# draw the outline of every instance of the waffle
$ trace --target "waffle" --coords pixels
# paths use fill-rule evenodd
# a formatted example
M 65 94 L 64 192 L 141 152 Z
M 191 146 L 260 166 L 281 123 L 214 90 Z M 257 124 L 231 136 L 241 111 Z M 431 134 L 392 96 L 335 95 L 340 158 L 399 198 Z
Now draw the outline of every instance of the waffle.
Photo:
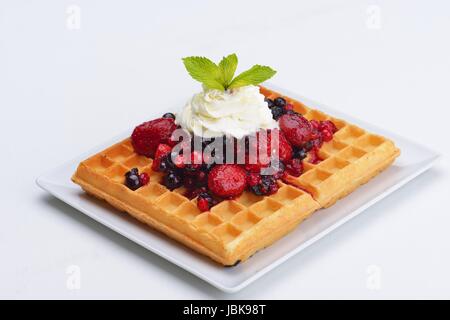
M 300 102 L 268 89 L 262 87 L 261 91 L 267 98 L 284 97 L 286 101 L 294 106 L 294 110 L 300 113 L 309 120 L 331 120 L 337 126 L 338 130 L 331 141 L 323 144 L 318 154 L 322 161 L 317 164 L 311 164 L 308 157 L 304 162 L 304 173 L 299 177 L 289 177 L 287 182 L 309 192 L 320 205 L 325 208 L 331 206 L 338 200 L 344 197 L 388 167 L 400 155 L 400 151 L 390 139 L 374 134 L 340 119 L 335 118 L 317 110 L 311 109 Z
M 231 266 L 246 260 L 257 251 L 268 246 L 288 233 L 317 210 L 331 205 L 390 165 L 400 152 L 390 140 L 367 132 L 360 128 L 329 116 L 319 111 L 310 109 L 298 101 L 285 97 L 288 102 L 294 105 L 296 111 L 304 114 L 306 118 L 319 120 L 330 119 L 336 124 L 339 130 L 332 141 L 324 144 L 319 154 L 323 161 L 316 165 L 311 164 L 305 159 L 305 173 L 297 178 L 289 177 L 285 183 L 279 181 L 280 189 L 275 195 L 262 197 L 246 191 L 238 199 L 223 201 L 208 212 L 202 212 L 197 208 L 196 199 L 191 200 L 184 196 L 186 190 L 182 187 L 171 192 L 161 184 L 162 174 L 151 170 L 152 160 L 134 153 L 130 138 L 122 141 L 80 163 L 72 179 L 88 193 L 106 201 L 118 209 L 128 213 L 142 222 L 160 231 L 200 253 L 205 255 L 225 266 Z M 150 183 L 134 192 L 124 185 L 124 174 L 132 168 L 136 168 L 150 175 Z M 261 86 L 261 92 L 268 97 L 283 96 Z

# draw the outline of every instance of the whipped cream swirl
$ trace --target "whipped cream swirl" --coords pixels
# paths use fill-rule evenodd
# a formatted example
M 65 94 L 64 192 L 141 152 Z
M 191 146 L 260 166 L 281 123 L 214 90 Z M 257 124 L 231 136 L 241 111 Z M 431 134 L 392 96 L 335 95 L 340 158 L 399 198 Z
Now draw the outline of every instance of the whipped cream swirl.
M 272 117 L 272 114 L 260 91 L 258 86 L 251 85 L 225 91 L 207 89 L 193 96 L 191 100 L 187 103 L 182 111 L 176 117 L 176 123 L 193 134 L 207 138 L 217 137 L 225 135 L 230 135 L 238 139 L 256 132 L 260 129 L 271 129 L 279 127 L 277 123 Z

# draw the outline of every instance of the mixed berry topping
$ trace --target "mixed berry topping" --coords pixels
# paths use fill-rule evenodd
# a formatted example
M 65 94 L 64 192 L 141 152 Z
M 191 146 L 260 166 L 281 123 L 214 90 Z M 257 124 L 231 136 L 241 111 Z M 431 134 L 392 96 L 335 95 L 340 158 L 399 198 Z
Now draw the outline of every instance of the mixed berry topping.
M 277 193 L 279 186 L 278 180 L 284 180 L 288 176 L 299 177 L 304 171 L 303 161 L 315 164 L 320 162 L 319 150 L 323 143 L 332 140 L 334 134 L 338 129 L 331 120 L 320 121 L 314 120 L 310 121 L 294 110 L 294 106 L 281 96 L 275 99 L 265 99 L 274 119 L 278 121 L 279 129 L 260 130 L 254 136 L 247 136 L 239 140 L 231 137 L 204 138 L 188 134 L 180 141 L 176 141 L 173 134 L 176 129 L 180 129 L 175 123 L 175 114 L 167 113 L 160 118 L 145 123 L 137 127 L 132 134 L 131 140 L 136 153 L 153 158 L 152 170 L 163 173 L 161 184 L 172 190 L 183 187 L 187 190 L 185 194 L 190 199 L 197 199 L 197 206 L 202 212 L 207 211 L 222 200 L 239 197 L 246 189 L 261 197 Z M 125 183 L 131 190 L 135 190 L 149 183 L 150 178 L 147 173 L 140 173 L 135 168 L 126 173 Z M 215 143 L 219 141 L 222 143 L 219 148 Z
M 137 168 L 133 168 L 125 174 L 125 183 L 128 188 L 134 191 L 138 189 L 143 186 L 147 185 L 150 181 L 150 177 L 147 172 L 146 174 L 145 172 L 140 174 Z

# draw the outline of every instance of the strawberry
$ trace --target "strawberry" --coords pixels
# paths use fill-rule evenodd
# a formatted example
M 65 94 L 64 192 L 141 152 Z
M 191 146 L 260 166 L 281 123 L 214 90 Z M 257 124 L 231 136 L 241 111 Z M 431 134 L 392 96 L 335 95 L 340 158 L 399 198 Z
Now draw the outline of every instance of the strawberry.
M 142 124 L 135 128 L 133 132 L 131 137 L 133 146 L 136 153 L 149 157 L 153 158 L 157 149 L 158 145 L 162 143 L 167 144 L 170 140 L 172 133 L 177 129 L 177 125 L 175 124 L 174 119 L 168 118 L 159 118 Z
M 271 143 L 273 138 L 278 138 L 278 148 L 279 150 L 278 155 L 280 160 L 283 161 L 287 161 L 291 159 L 292 157 L 293 151 L 292 147 L 288 141 L 285 136 L 281 131 L 277 129 L 273 129 L 268 136 L 267 146 L 268 150 L 268 154 L 272 155 L 272 156 L 277 154 L 276 150 L 272 150 L 270 153 L 271 149 Z
M 284 134 L 287 139 L 293 146 L 300 147 L 310 139 L 311 134 L 312 130 L 312 126 L 309 121 L 302 116 L 298 114 L 292 113 L 288 113 L 280 117 L 279 121 L 279 125 L 281 130 Z
M 163 144 L 159 144 L 156 151 L 154 159 L 152 165 L 152 169 L 155 171 L 159 171 L 162 158 L 169 154 L 170 153 L 172 149 L 169 145 Z
M 238 196 L 242 194 L 245 189 L 247 185 L 246 179 L 247 177 L 245 170 L 241 166 L 233 164 L 224 164 L 215 166 L 210 172 L 208 176 L 208 186 L 210 191 L 215 195 L 224 198 L 233 198 Z

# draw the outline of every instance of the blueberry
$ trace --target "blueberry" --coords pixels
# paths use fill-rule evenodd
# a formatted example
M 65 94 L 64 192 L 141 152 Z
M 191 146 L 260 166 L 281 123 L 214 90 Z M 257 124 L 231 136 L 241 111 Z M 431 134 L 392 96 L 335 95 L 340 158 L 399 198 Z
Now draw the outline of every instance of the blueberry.
M 165 175 L 163 179 L 163 183 L 169 190 L 173 190 L 182 186 L 183 182 L 182 179 L 177 173 L 173 172 L 169 172 L 169 173 Z
M 295 149 L 294 150 L 293 157 L 296 158 L 297 158 L 301 160 L 305 159 L 307 157 L 307 153 L 305 149 L 303 148 L 297 148 Z
M 274 105 L 274 101 L 272 99 L 266 98 L 265 97 L 265 102 L 267 102 L 269 108 L 271 109 Z
M 274 102 L 275 106 L 282 107 L 284 108 L 286 105 L 286 100 L 284 98 L 280 97 L 279 97 L 275 99 Z
M 159 170 L 162 172 L 167 172 L 165 171 L 171 170 L 175 168 L 175 166 L 172 161 L 172 158 L 170 154 L 166 155 L 161 158 Z
M 137 168 L 133 168 L 124 175 L 127 177 L 131 175 L 139 175 L 139 172 Z
M 131 175 L 126 176 L 125 183 L 128 188 L 134 191 L 141 187 L 139 176 L 138 176 L 134 174 L 129 174 Z
M 165 113 L 162 117 L 162 118 L 175 119 L 175 115 L 172 113 Z
M 271 110 L 272 111 L 272 115 L 274 120 L 278 120 L 284 113 L 285 115 L 285 109 L 282 107 L 278 106 L 274 106 Z

